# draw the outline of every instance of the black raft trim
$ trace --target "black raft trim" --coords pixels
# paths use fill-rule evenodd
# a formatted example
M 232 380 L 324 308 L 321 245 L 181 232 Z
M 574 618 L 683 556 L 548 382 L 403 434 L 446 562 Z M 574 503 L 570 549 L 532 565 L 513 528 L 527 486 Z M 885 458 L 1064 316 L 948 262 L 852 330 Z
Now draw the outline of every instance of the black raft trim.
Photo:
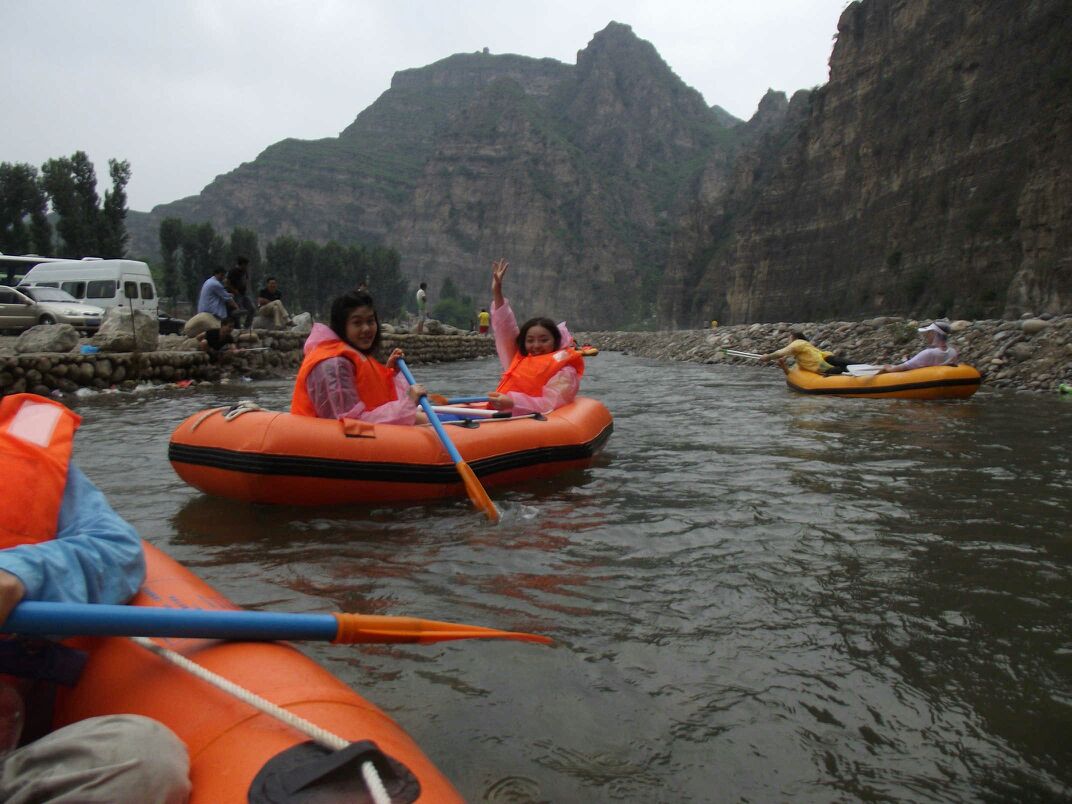
M 280 475 L 356 481 L 371 481 L 452 485 L 458 482 L 457 469 L 452 465 L 435 466 L 266 454 L 178 444 L 171 442 L 168 451 L 168 461 L 256 475 Z M 609 423 L 594 439 L 581 444 L 537 448 L 468 462 L 476 475 L 483 476 L 550 463 L 583 460 L 591 457 L 600 450 L 612 433 L 613 425 Z
M 804 394 L 831 395 L 860 395 L 893 393 L 902 391 L 945 387 L 976 386 L 980 385 L 982 378 L 961 378 L 875 387 L 807 388 L 800 387 L 787 380 L 787 385 L 794 391 Z

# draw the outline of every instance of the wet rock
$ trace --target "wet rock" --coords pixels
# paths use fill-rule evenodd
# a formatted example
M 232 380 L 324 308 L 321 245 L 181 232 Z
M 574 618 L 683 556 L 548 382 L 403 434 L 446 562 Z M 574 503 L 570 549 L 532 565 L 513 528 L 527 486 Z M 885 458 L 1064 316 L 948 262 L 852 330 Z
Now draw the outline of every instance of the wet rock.
M 159 325 L 157 319 L 139 310 L 118 306 L 107 309 L 98 331 L 89 342 L 98 347 L 101 351 L 118 352 L 132 351 L 136 345 L 139 350 L 149 352 L 157 349 L 159 334 Z
M 15 353 L 20 354 L 46 352 L 68 352 L 79 343 L 78 332 L 70 324 L 45 324 L 32 327 L 21 334 L 15 344 Z
M 1049 321 L 1044 320 L 1037 318 L 1032 318 L 1021 321 L 1021 329 L 1024 334 L 1030 336 L 1041 332 L 1051 326 Z

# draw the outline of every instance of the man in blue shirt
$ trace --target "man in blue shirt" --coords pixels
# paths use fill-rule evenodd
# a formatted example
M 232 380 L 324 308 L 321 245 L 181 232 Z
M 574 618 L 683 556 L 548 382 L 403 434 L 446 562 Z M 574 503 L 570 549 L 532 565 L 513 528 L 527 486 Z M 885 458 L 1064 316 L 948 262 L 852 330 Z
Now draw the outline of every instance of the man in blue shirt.
M 223 283 L 226 272 L 223 267 L 217 267 L 211 276 L 203 283 L 200 293 L 197 309 L 197 313 L 208 313 L 222 320 L 228 316 L 230 310 L 237 309 L 237 305 L 234 301 L 232 295 L 228 293 Z

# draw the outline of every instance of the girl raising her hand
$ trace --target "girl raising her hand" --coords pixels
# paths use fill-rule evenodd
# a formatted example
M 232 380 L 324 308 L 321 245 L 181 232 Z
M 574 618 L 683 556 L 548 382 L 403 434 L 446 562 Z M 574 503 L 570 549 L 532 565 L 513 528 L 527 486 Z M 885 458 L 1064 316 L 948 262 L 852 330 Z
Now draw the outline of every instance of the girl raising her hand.
M 492 264 L 492 293 L 491 321 L 498 353 L 504 372 L 497 389 L 488 395 L 489 405 L 496 410 L 509 411 L 516 415 L 535 413 L 546 414 L 573 401 L 576 396 L 584 369 L 584 358 L 572 347 L 572 338 L 564 324 L 557 325 L 547 317 L 530 318 L 519 328 L 513 311 L 502 293 L 502 281 L 510 265 L 505 259 L 499 259 Z

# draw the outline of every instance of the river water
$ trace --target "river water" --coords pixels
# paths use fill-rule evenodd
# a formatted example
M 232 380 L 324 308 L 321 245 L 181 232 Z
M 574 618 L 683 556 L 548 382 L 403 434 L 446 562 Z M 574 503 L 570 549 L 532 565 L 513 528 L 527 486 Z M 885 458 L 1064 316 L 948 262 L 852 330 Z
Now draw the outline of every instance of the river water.
M 791 395 L 777 370 L 661 362 L 605 353 L 588 362 L 583 391 L 604 401 L 615 416 L 615 432 L 593 468 L 493 495 L 505 518 L 492 527 L 464 500 L 404 508 L 280 508 L 209 499 L 180 482 L 166 459 L 168 437 L 180 420 L 201 409 L 246 398 L 279 410 L 289 401 L 289 382 L 247 383 L 82 399 L 76 460 L 141 532 L 242 606 L 283 611 L 348 611 L 425 617 L 547 633 L 554 646 L 472 641 L 428 646 L 373 647 L 303 646 L 308 653 L 398 720 L 471 802 L 594 802 L 1054 800 L 1072 795 L 1072 400 L 984 389 L 964 402 L 824 399 Z M 430 390 L 451 394 L 485 391 L 495 382 L 497 360 L 413 367 Z

